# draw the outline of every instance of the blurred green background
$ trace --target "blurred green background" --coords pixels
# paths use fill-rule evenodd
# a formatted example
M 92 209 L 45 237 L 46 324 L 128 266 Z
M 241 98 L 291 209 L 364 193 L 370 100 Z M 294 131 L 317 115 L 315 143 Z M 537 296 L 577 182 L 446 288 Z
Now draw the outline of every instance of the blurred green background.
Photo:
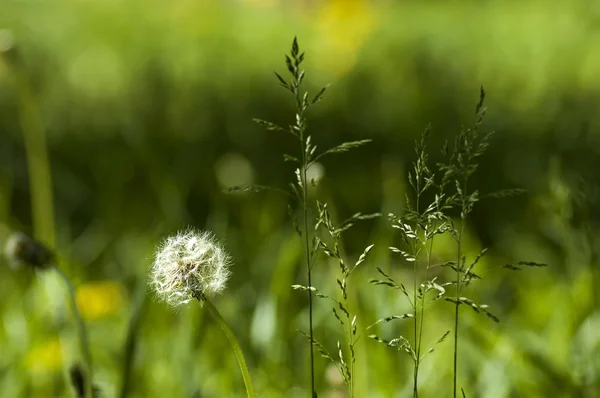
M 527 188 L 527 195 L 479 203 L 468 226 L 468 255 L 475 256 L 483 246 L 490 248 L 482 269 L 520 259 L 547 262 L 551 267 L 514 273 L 491 271 L 468 295 L 489 304 L 501 321 L 498 325 L 464 310 L 459 383 L 471 397 L 600 397 L 599 218 L 600 92 L 600 4 L 596 1 L 354 1 L 350 0 L 108 1 L 1 1 L 0 8 L 0 144 L 0 221 L 4 238 L 10 229 L 29 232 L 61 252 L 61 265 L 78 286 L 78 299 L 91 335 L 95 380 L 107 397 L 116 397 L 121 386 L 126 335 L 135 309 L 141 307 L 131 385 L 131 397 L 242 397 L 245 391 L 233 352 L 217 326 L 195 305 L 173 312 L 146 291 L 146 275 L 157 241 L 189 225 L 214 231 L 236 260 L 229 288 L 215 302 L 240 339 L 261 397 L 301 397 L 309 395 L 308 343 L 295 329 L 307 330 L 307 299 L 289 286 L 305 282 L 301 244 L 288 218 L 286 200 L 276 194 L 226 195 L 222 191 L 232 185 L 252 183 L 285 187 L 294 173 L 281 154 L 297 150 L 288 136 L 265 131 L 250 121 L 256 117 L 287 125 L 294 121 L 293 99 L 277 83 L 272 71 L 285 72 L 284 56 L 296 34 L 306 54 L 307 86 L 312 94 L 328 82 L 334 84 L 309 116 L 311 136 L 321 149 L 345 141 L 372 138 L 372 145 L 322 161 L 316 195 L 330 206 L 338 221 L 357 212 L 402 213 L 414 140 L 432 123 L 431 157 L 435 161 L 442 143 L 472 122 L 481 83 L 488 92 L 486 128 L 498 131 L 473 181 L 483 193 L 509 187 Z M 4 261 L 0 270 L 0 397 L 69 397 L 64 370 L 80 357 L 63 286 L 50 274 L 11 270 Z M 358 310 L 361 331 L 381 316 L 408 312 L 403 296 L 369 284 L 377 266 L 390 271 L 398 281 L 411 280 L 410 270 L 387 250 L 398 238 L 384 218 L 365 222 L 345 234 L 345 252 L 355 259 L 370 242 L 376 245 L 371 258 L 353 278 L 351 301 Z M 357 353 L 356 389 L 358 397 L 402 397 L 410 395 L 412 371 L 408 357 L 377 344 L 363 335 Z M 422 397 L 451 396 L 452 345 L 449 340 L 421 365 Z M 334 351 L 339 330 L 328 303 L 316 302 L 316 336 Z M 438 303 L 427 318 L 426 338 L 433 341 L 453 324 L 449 303 Z M 339 379 L 319 356 L 316 383 L 323 397 L 343 397 Z M 337 266 L 324 260 L 316 265 L 315 286 L 333 294 Z M 379 329 L 384 336 L 407 332 L 408 322 Z M 452 244 L 438 247 L 441 259 L 452 255 Z M 44 186 L 52 189 L 52 198 L 44 197 Z M 47 151 L 50 171 L 43 165 Z

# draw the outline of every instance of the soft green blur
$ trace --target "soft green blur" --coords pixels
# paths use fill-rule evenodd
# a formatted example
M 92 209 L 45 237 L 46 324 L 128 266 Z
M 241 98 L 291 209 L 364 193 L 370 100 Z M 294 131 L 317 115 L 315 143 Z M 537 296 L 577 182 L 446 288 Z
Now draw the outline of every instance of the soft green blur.
M 319 148 L 370 137 L 371 145 L 324 160 L 316 192 L 339 221 L 357 212 L 402 213 L 414 140 L 432 123 L 431 158 L 436 161 L 442 142 L 473 122 L 480 84 L 488 91 L 486 128 L 498 131 L 473 180 L 482 193 L 513 187 L 528 189 L 527 195 L 478 203 L 466 233 L 469 257 L 489 246 L 481 270 L 521 259 L 549 263 L 549 268 L 491 272 L 469 289 L 469 297 L 488 304 L 501 321 L 498 325 L 464 308 L 459 360 L 461 385 L 469 397 L 596 397 L 600 388 L 599 240 L 600 92 L 600 4 L 596 1 L 437 1 L 267 0 L 191 1 L 2 0 L 0 7 L 0 63 L 0 240 L 12 229 L 34 234 L 61 253 L 61 267 L 73 279 L 91 337 L 95 380 L 106 397 L 116 397 L 121 387 L 127 330 L 135 308 L 141 308 L 131 383 L 131 397 L 241 397 L 246 394 L 235 356 L 221 330 L 197 305 L 173 311 L 142 290 L 156 244 L 167 235 L 190 225 L 215 232 L 236 261 L 228 289 L 213 301 L 239 338 L 260 397 L 306 397 L 310 386 L 308 343 L 295 329 L 307 330 L 306 295 L 291 290 L 291 284 L 306 284 L 301 243 L 288 218 L 286 199 L 274 193 L 224 195 L 228 186 L 253 183 L 283 187 L 295 177 L 281 155 L 297 150 L 288 136 L 262 130 L 251 118 L 261 118 L 287 126 L 294 118 L 293 98 L 277 85 L 273 71 L 285 72 L 284 56 L 296 34 L 306 57 L 306 82 L 312 94 L 328 82 L 334 84 L 309 116 L 311 133 Z M 4 261 L 0 268 L 0 397 L 72 397 L 65 370 L 80 356 L 64 288 L 53 275 L 11 270 Z M 397 281 L 410 281 L 412 269 L 388 252 L 398 238 L 385 219 L 364 222 L 345 234 L 345 252 L 355 260 L 368 244 L 376 243 L 370 258 L 352 278 L 350 301 L 358 308 L 361 339 L 357 352 L 356 397 L 410 397 L 412 372 L 409 358 L 370 340 L 364 328 L 382 316 L 406 313 L 409 307 L 402 294 L 368 284 L 378 266 L 393 273 Z M 452 391 L 452 343 L 448 339 L 421 365 L 421 397 L 447 397 Z M 334 352 L 337 338 L 344 338 L 327 302 L 316 301 L 316 336 Z M 440 301 L 427 315 L 424 337 L 432 342 L 452 326 L 453 307 Z M 322 397 L 341 397 L 340 380 L 317 354 L 317 385 Z M 337 267 L 323 258 L 315 267 L 315 287 L 334 294 Z M 409 322 L 402 321 L 377 329 L 381 335 L 410 334 Z M 449 239 L 436 248 L 442 262 L 454 253 Z M 43 195 L 50 188 L 53 200 Z

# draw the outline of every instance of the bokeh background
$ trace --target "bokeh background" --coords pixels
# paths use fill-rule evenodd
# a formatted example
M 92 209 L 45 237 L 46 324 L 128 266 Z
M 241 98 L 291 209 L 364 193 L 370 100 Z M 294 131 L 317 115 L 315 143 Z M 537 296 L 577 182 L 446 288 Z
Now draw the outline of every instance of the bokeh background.
M 473 182 L 483 193 L 511 187 L 528 189 L 526 195 L 479 203 L 468 225 L 468 255 L 475 256 L 483 246 L 490 249 L 481 267 L 490 268 L 518 259 L 549 263 L 549 268 L 511 272 L 489 271 L 484 281 L 472 287 L 469 296 L 489 304 L 501 321 L 498 325 L 464 310 L 459 382 L 471 397 L 600 397 L 599 229 L 598 196 L 600 141 L 600 2 L 591 0 L 453 1 L 267 0 L 191 1 L 3 0 L 0 6 L 0 177 L 0 216 L 2 239 L 17 229 L 34 235 L 60 252 L 61 266 L 77 285 L 77 297 L 91 336 L 96 381 L 106 397 L 117 397 L 121 388 L 128 331 L 133 331 L 135 349 L 130 397 L 240 397 L 245 394 L 236 361 L 225 337 L 197 305 L 175 311 L 156 301 L 145 285 L 155 245 L 164 237 L 190 225 L 216 232 L 236 261 L 229 287 L 215 302 L 240 339 L 261 397 L 300 397 L 309 395 L 308 343 L 295 329 L 306 329 L 307 299 L 289 286 L 305 282 L 301 244 L 288 218 L 286 198 L 272 193 L 224 195 L 224 188 L 250 183 L 286 187 L 294 171 L 281 155 L 297 150 L 288 136 L 265 131 L 250 121 L 256 117 L 286 125 L 294 121 L 293 99 L 278 85 L 272 71 L 285 72 L 284 56 L 296 34 L 306 55 L 307 89 L 313 93 L 328 82 L 333 85 L 309 116 L 310 131 L 319 148 L 370 137 L 374 143 L 352 152 L 325 159 L 314 171 L 319 183 L 314 195 L 327 202 L 337 221 L 358 212 L 402 213 L 414 141 L 428 124 L 432 125 L 431 158 L 435 161 L 442 143 L 473 122 L 480 84 L 488 91 L 486 127 L 497 132 Z M 11 269 L 3 259 L 0 271 L 0 397 L 70 397 L 65 378 L 68 367 L 80 358 L 64 288 L 53 274 Z M 352 260 L 371 242 L 377 246 L 352 281 L 351 298 L 362 329 L 381 316 L 408 312 L 402 295 L 368 284 L 378 266 L 391 272 L 398 281 L 410 281 L 412 270 L 386 249 L 399 239 L 385 218 L 363 222 L 345 235 L 344 250 Z M 357 352 L 356 388 L 358 397 L 402 397 L 410 395 L 410 358 L 373 342 L 363 333 Z M 447 340 L 421 366 L 422 397 L 451 396 L 452 344 Z M 339 330 L 328 303 L 316 303 L 316 336 L 334 352 Z M 450 304 L 437 303 L 426 320 L 426 338 L 432 342 L 453 324 Z M 340 380 L 322 358 L 317 357 L 317 387 L 324 397 L 341 397 Z M 315 286 L 333 294 L 337 267 L 324 259 L 316 265 Z M 377 330 L 383 337 L 410 332 L 400 323 Z M 453 255 L 450 241 L 438 247 L 440 259 Z

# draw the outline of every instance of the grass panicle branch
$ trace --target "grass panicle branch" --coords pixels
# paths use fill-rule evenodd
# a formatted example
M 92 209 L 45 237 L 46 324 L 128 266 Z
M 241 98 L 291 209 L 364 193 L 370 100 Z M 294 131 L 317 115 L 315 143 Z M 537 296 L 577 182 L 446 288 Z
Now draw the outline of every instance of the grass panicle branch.
M 449 152 L 447 144 L 444 147 L 443 152 L 445 159 L 445 163 L 440 164 L 440 170 L 443 174 L 442 183 L 444 188 L 453 186 L 455 190 L 448 198 L 448 204 L 459 209 L 460 219 L 458 227 L 454 226 L 451 233 L 456 242 L 456 262 L 453 268 L 455 272 L 455 300 L 446 299 L 454 303 L 454 341 L 453 364 L 453 397 L 456 398 L 458 390 L 457 385 L 460 314 L 461 295 L 464 284 L 471 280 L 470 273 L 467 269 L 463 243 L 465 228 L 468 216 L 479 199 L 479 194 L 477 190 L 469 192 L 468 187 L 469 178 L 477 169 L 478 165 L 477 160 L 487 149 L 493 132 L 481 134 L 480 127 L 483 122 L 486 110 L 484 103 L 486 91 L 481 87 L 479 101 L 476 106 L 476 124 L 470 128 L 463 128 L 456 138 L 452 152 Z
M 389 247 L 392 252 L 401 256 L 403 262 L 412 265 L 413 272 L 412 289 L 411 294 L 402 283 L 398 284 L 379 268 L 378 272 L 384 276 L 384 280 L 372 279 L 371 283 L 375 285 L 382 285 L 401 290 L 408 300 L 413 311 L 407 314 L 389 316 L 378 320 L 372 326 L 381 323 L 387 323 L 393 320 L 409 319 L 412 321 L 413 337 L 412 343 L 402 335 L 391 340 L 384 339 L 375 334 L 370 336 L 374 340 L 407 353 L 413 362 L 413 398 L 419 397 L 418 382 L 419 370 L 421 362 L 426 355 L 433 352 L 434 348 L 430 348 L 426 354 L 422 354 L 423 330 L 426 308 L 432 301 L 436 301 L 444 296 L 445 290 L 435 279 L 429 280 L 429 271 L 432 266 L 433 243 L 436 236 L 447 232 L 449 222 L 443 211 L 446 207 L 443 192 L 436 192 L 433 200 L 428 206 L 423 206 L 424 195 L 433 188 L 439 187 L 435 180 L 436 176 L 428 165 L 427 142 L 430 131 L 429 126 L 415 143 L 416 158 L 412 170 L 408 175 L 408 180 L 414 194 L 414 204 L 407 197 L 406 212 L 402 218 L 393 214 L 389 215 L 392 227 L 400 231 L 400 236 L 403 247 Z M 438 344 L 445 339 L 446 334 L 438 340 Z M 424 277 L 419 277 L 422 273 L 421 268 L 424 268 Z
M 348 285 L 350 277 L 357 267 L 367 260 L 368 256 L 374 245 L 368 245 L 353 266 L 349 266 L 341 252 L 341 233 L 352 227 L 356 221 L 378 217 L 380 213 L 365 215 L 358 213 L 346 220 L 339 226 L 334 225 L 331 219 L 327 204 L 317 202 L 318 216 L 315 226 L 315 234 L 322 228 L 326 231 L 327 238 L 316 237 L 317 248 L 321 250 L 330 258 L 337 262 L 339 269 L 339 276 L 336 280 L 338 295 L 334 297 L 322 294 L 313 288 L 295 286 L 295 288 L 310 290 L 316 293 L 316 297 L 330 300 L 333 304 L 332 314 L 345 332 L 345 342 L 337 341 L 338 357 L 334 357 L 313 337 L 308 336 L 313 345 L 318 349 L 322 356 L 331 361 L 338 370 L 347 388 L 350 398 L 355 397 L 355 381 L 356 345 L 360 337 L 357 324 L 357 315 L 351 310 L 348 298 L 349 294 Z

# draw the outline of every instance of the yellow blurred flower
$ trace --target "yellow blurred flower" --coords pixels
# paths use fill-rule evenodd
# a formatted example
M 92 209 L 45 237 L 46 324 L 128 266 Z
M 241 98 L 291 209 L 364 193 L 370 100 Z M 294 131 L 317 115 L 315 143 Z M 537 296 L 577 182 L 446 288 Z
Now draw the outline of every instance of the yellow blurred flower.
M 276 5 L 277 5 L 277 0 L 241 0 L 241 3 L 251 6 L 264 7 L 272 7 Z
M 34 371 L 54 371 L 60 369 L 62 365 L 62 346 L 60 340 L 58 338 L 40 343 L 33 346 L 27 356 L 26 361 L 27 367 Z
M 76 290 L 76 298 L 78 307 L 84 319 L 90 321 L 114 314 L 120 310 L 123 306 L 125 301 L 124 293 L 124 288 L 120 283 L 109 281 L 86 283 Z
M 320 11 L 316 21 L 316 26 L 320 45 L 318 47 L 318 57 L 325 62 L 324 66 L 329 73 L 339 76 L 351 69 L 355 64 L 357 54 L 364 42 L 372 32 L 376 24 L 376 14 L 372 4 L 365 0 L 330 0 Z

